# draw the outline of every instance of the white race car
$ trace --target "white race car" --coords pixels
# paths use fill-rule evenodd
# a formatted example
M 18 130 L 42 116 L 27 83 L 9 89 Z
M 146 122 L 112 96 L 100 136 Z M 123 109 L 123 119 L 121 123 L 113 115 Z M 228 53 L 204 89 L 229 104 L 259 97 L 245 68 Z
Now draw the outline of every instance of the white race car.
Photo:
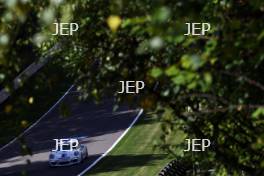
M 60 166 L 67 166 L 80 163 L 81 162 L 88 157 L 88 153 L 86 145 L 80 144 L 76 147 L 73 147 L 70 151 L 70 147 L 66 145 L 64 145 L 60 148 L 63 150 L 51 151 L 51 152 L 49 156 L 49 164 L 51 167 Z

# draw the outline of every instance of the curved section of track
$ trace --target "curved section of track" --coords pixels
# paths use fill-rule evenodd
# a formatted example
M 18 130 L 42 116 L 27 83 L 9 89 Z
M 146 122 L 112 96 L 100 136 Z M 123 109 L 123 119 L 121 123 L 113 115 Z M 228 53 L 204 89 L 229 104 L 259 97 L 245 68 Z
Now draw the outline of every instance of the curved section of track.
M 24 173 L 28 176 L 56 176 L 60 175 L 67 176 L 75 176 L 90 168 L 89 166 L 96 164 L 103 156 L 107 154 L 110 150 L 121 138 L 131 125 L 135 122 L 135 118 L 139 117 L 142 111 L 129 109 L 125 106 L 119 108 L 116 112 L 112 112 L 114 103 L 112 99 L 108 99 L 97 105 L 90 102 L 82 102 L 78 101 L 77 96 L 74 92 L 69 92 L 63 99 L 63 100 L 54 107 L 42 120 L 23 135 L 23 139 L 31 150 L 32 155 L 23 156 L 21 153 L 21 145 L 19 140 L 16 140 L 5 148 L 0 151 L 0 176 L 11 176 L 20 175 Z M 48 160 L 49 152 L 55 146 L 53 139 L 64 138 L 68 138 L 71 137 L 80 137 L 82 143 L 87 145 L 89 156 L 83 163 L 66 167 L 50 168 L 48 165 Z M 59 108 L 60 103 L 61 103 L 65 103 L 69 106 L 71 114 L 69 117 L 60 117 Z

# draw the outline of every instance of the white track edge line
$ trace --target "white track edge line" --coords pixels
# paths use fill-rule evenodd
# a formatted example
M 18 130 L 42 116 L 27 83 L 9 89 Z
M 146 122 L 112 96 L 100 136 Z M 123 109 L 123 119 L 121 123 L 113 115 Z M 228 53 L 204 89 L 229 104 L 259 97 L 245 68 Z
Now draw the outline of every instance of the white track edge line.
M 19 138 L 22 136 L 35 126 L 45 117 L 46 117 L 46 115 L 56 107 L 63 99 L 69 92 L 74 86 L 74 84 L 70 86 L 70 87 L 58 101 L 45 113 L 34 123 L 28 128 L 23 132 L 8 143 L 2 147 L 0 148 L 0 152 L 7 147 L 13 143 Z
M 122 134 L 109 149 L 97 159 L 90 165 L 84 170 L 79 174 L 78 175 L 78 176 L 82 176 L 87 172 L 93 167 L 102 159 L 116 146 L 127 133 L 130 129 L 136 122 L 139 118 L 143 112 L 143 108 L 142 110 L 141 108 L 139 112 L 133 121 L 129 126 Z

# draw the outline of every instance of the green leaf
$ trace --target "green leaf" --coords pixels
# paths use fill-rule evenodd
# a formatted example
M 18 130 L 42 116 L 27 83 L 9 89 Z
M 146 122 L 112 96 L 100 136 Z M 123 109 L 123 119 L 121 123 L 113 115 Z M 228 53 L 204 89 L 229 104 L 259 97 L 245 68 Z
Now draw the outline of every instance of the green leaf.
M 174 66 L 170 66 L 170 67 L 166 69 L 165 74 L 168 76 L 174 76 L 178 74 L 179 73 L 179 69 L 175 66 L 177 65 L 172 65 Z
M 181 74 L 172 78 L 172 82 L 177 85 L 181 85 L 185 84 L 186 80 L 184 76 Z
M 162 7 L 160 8 L 154 13 L 153 17 L 154 21 L 159 22 L 165 22 L 170 16 L 170 10 L 166 7 Z
M 188 89 L 192 89 L 196 88 L 197 84 L 197 83 L 198 82 L 195 81 L 191 82 L 190 85 L 189 83 L 187 87 Z
M 163 71 L 164 70 L 159 69 L 161 68 L 156 67 L 154 68 L 150 71 L 150 75 L 154 78 L 157 78 L 162 75 Z
M 183 68 L 187 69 L 196 70 L 200 68 L 203 64 L 203 62 L 200 56 L 196 55 L 183 55 L 181 59 L 181 64 Z
M 212 81 L 212 77 L 210 73 L 209 74 L 208 72 L 204 74 L 204 78 L 205 82 L 209 85 L 211 85 Z
M 259 108 L 253 112 L 252 115 L 253 118 L 258 118 L 260 116 L 264 116 L 264 108 Z

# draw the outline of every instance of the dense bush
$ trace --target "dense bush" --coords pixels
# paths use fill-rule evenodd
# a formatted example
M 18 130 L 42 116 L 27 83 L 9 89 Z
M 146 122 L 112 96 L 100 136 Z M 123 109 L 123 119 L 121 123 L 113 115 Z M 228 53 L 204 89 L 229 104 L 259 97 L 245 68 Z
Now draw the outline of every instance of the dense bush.
M 199 162 L 201 167 L 205 169 L 214 168 L 218 174 L 238 174 L 242 170 L 249 175 L 261 175 L 264 171 L 263 153 L 264 137 L 264 106 L 263 102 L 264 88 L 263 72 L 264 68 L 264 55 L 263 51 L 264 37 L 264 2 L 257 0 L 242 0 L 238 1 L 226 0 L 218 0 L 206 1 L 196 0 L 180 1 L 153 0 L 138 1 L 119 0 L 113 1 L 94 0 L 80 1 L 49 1 L 18 3 L 12 6 L 8 2 L 0 4 L 2 20 L 8 17 L 8 13 L 16 14 L 15 19 L 1 25 L 0 54 L 1 63 L 0 78 L 5 81 L 8 67 L 6 60 L 8 53 L 14 45 L 15 39 L 4 42 L 3 36 L 14 36 L 14 31 L 21 30 L 21 25 L 28 21 L 31 12 L 35 13 L 37 20 L 29 33 L 25 33 L 26 37 L 24 41 L 32 41 L 40 54 L 49 48 L 55 42 L 63 38 L 49 35 L 54 29 L 51 24 L 56 19 L 60 21 L 70 21 L 78 23 L 80 27 L 79 31 L 72 36 L 67 37 L 65 44 L 69 48 L 60 53 L 65 59 L 63 67 L 70 70 L 71 75 L 75 77 L 84 98 L 91 96 L 98 100 L 106 94 L 116 97 L 117 103 L 134 100 L 133 96 L 117 94 L 119 80 L 143 80 L 146 84 L 146 89 L 138 95 L 133 95 L 138 98 L 139 105 L 149 111 L 155 111 L 157 116 L 163 121 L 160 147 L 178 157 L 188 158 L 192 162 Z M 184 141 L 186 137 L 193 138 L 208 138 L 214 143 L 209 151 L 194 154 L 183 153 Z M 206 36 L 185 36 L 187 22 L 209 22 L 213 28 Z M 18 58 L 14 57 L 7 62 L 16 63 Z M 18 12 L 24 14 L 25 18 L 20 20 Z

